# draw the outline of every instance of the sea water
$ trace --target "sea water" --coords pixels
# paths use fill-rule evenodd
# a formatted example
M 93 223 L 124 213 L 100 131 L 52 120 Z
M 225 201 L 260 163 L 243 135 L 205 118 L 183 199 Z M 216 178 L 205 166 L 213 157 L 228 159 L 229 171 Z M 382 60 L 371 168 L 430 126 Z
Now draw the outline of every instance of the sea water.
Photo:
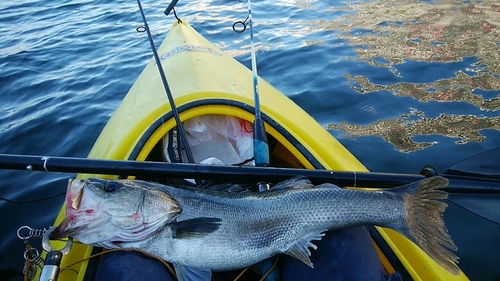
M 500 50 L 500 7 L 493 1 L 348 1 L 307 1 L 268 0 L 253 2 L 253 11 L 258 73 L 309 113 L 372 171 L 418 173 L 424 165 L 431 164 L 440 170 L 464 158 L 500 146 Z M 146 35 L 135 30 L 143 24 L 135 1 L 29 1 L 2 1 L 0 12 L 0 153 L 85 157 L 105 124 L 152 55 Z M 51 199 L 29 203 L 11 203 L 0 200 L 0 280 L 22 280 L 24 243 L 16 236 L 17 229 L 25 224 L 38 229 L 51 226 L 63 202 L 68 174 L 1 170 L 0 175 L 0 197 L 18 201 L 35 200 L 60 195 Z M 249 31 L 235 33 L 232 24 L 247 18 L 247 2 L 241 1 L 199 1 L 179 1 L 176 12 L 205 37 L 250 68 Z M 471 227 L 458 225 L 450 229 L 458 245 L 462 269 L 472 277 L 484 280 L 500 277 L 496 261 L 486 257 L 499 254 L 500 237 L 489 236 L 490 249 L 477 250 L 473 242 L 460 238 L 461 228 Z M 144 8 L 157 47 L 175 20 L 173 16 L 166 17 L 162 12 L 169 3 L 160 1 L 143 1 Z M 469 212 L 461 210 L 475 223 L 482 221 Z M 499 227 L 490 225 L 488 231 L 499 233 Z M 42 250 L 36 240 L 33 245 Z

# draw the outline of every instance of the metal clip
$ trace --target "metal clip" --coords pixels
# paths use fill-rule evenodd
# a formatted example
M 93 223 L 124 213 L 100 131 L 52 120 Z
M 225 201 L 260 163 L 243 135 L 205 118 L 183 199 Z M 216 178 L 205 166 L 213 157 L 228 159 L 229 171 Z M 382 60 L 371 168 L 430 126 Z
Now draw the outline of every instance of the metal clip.
M 257 184 L 259 191 L 260 192 L 266 191 L 270 189 L 270 184 L 266 182 L 260 182 Z
M 49 239 L 50 235 L 56 228 L 51 228 L 44 233 L 42 240 L 42 245 L 44 250 L 48 252 L 46 257 L 44 267 L 43 265 L 42 271 L 40 275 L 40 281 L 57 281 L 59 273 L 60 265 L 63 255 L 68 254 L 71 248 L 73 243 L 73 238 L 69 237 L 66 245 L 62 249 L 58 250 L 53 248 L 50 243 Z
M 45 233 L 46 233 L 47 229 L 34 229 L 28 226 L 23 226 L 19 228 L 17 232 L 17 236 L 22 240 L 26 240 L 31 238 L 35 238 L 39 239 L 42 238 Z M 26 232 L 23 230 L 28 230 L 28 234 L 25 236 L 22 235 L 21 232 Z
M 53 227 L 49 229 L 48 229 L 43 236 L 42 241 L 42 246 L 44 250 L 48 252 L 55 251 L 59 251 L 64 255 L 68 254 L 71 249 L 73 243 L 73 239 L 72 237 L 68 237 L 67 244 L 61 249 L 60 250 L 52 248 L 52 246 L 50 243 L 49 238 L 50 234 L 56 229 Z
M 44 263 L 44 259 L 40 256 L 38 250 L 35 248 L 31 248 L 26 250 L 25 249 L 24 256 L 25 260 L 32 263 L 37 267 L 41 268 L 42 267 Z
M 24 252 L 24 257 L 26 261 L 24 265 L 23 272 L 23 273 L 27 278 L 27 280 L 33 280 L 37 270 L 43 267 L 45 261 L 44 260 L 39 254 L 38 250 L 36 248 L 32 248 L 32 247 L 28 241 L 29 240 L 24 240 L 24 241 L 26 245 L 26 249 Z

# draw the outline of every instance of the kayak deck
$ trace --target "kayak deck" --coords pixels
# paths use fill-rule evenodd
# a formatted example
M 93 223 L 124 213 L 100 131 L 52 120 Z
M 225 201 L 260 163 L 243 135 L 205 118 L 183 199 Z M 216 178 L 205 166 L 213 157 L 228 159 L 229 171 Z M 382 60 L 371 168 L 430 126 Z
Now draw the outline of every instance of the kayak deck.
M 251 123 L 254 119 L 252 75 L 249 70 L 200 35 L 186 22 L 174 24 L 158 51 L 182 122 L 201 116 L 212 115 L 232 116 Z M 168 133 L 177 127 L 153 58 L 138 78 L 99 136 L 88 156 L 97 159 L 152 161 L 161 161 L 162 140 Z M 347 171 L 368 171 L 361 163 L 327 131 L 302 109 L 260 77 L 259 86 L 261 109 L 269 141 L 274 144 L 271 151 L 271 166 L 282 166 L 312 169 L 325 169 Z M 376 227 L 372 229 L 372 234 L 377 237 L 374 244 L 387 273 L 395 272 L 395 264 L 403 265 L 408 275 L 412 280 L 468 280 L 464 274 L 453 276 L 437 264 L 415 245 L 395 231 Z M 70 254 L 64 257 L 61 268 L 92 254 L 92 247 L 76 243 Z M 60 274 L 60 280 L 83 280 L 88 262 L 72 267 L 77 273 L 68 269 Z M 55 223 L 62 221 L 65 213 L 64 205 Z M 97 175 L 80 174 L 79 179 Z

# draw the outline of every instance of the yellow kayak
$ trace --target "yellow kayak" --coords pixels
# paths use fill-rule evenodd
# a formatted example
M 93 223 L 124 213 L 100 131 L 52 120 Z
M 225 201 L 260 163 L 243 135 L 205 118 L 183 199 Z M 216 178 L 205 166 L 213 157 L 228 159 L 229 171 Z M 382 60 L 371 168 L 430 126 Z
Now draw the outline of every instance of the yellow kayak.
M 187 22 L 181 22 L 173 25 L 158 51 L 181 120 L 185 123 L 205 117 L 230 117 L 239 122 L 244 132 L 254 119 L 252 72 L 197 33 Z M 155 61 L 151 59 L 101 133 L 87 158 L 119 160 L 158 161 L 165 159 L 165 141 L 170 131 L 176 130 L 176 124 Z M 363 165 L 327 131 L 303 110 L 288 98 L 261 78 L 259 78 L 259 86 L 261 110 L 269 140 L 272 144 L 270 153 L 271 166 L 313 169 L 326 169 L 346 171 L 368 171 Z M 456 277 L 441 267 L 415 245 L 395 231 L 381 228 L 373 228 L 374 243 L 386 274 L 402 270 L 413 280 L 469 280 L 462 272 Z M 70 253 L 63 258 L 61 268 L 67 267 L 75 262 L 89 257 L 95 249 L 91 246 L 75 243 Z M 73 266 L 59 275 L 60 280 L 83 280 L 90 262 L 86 261 Z M 65 206 L 63 206 L 55 223 L 57 226 L 65 216 Z M 80 179 L 96 175 L 80 174 Z M 54 242 L 56 248 L 58 243 L 63 246 L 64 242 Z

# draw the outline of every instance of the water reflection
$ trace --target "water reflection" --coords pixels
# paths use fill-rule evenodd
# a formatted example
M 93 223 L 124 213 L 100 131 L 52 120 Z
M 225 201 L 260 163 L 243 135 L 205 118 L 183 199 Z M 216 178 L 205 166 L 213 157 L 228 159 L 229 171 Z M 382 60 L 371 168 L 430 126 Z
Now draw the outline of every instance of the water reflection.
M 350 88 L 360 94 L 367 94 L 383 91 L 392 94 L 394 98 L 401 97 L 410 97 L 422 103 L 433 101 L 442 103 L 465 102 L 486 113 L 500 110 L 500 5 L 495 1 L 462 1 L 446 0 L 431 2 L 389 0 L 383 1 L 352 3 L 347 7 L 356 13 L 346 15 L 334 21 L 323 21 L 320 26 L 325 29 L 340 31 L 339 37 L 351 43 L 354 47 L 357 57 L 348 59 L 362 61 L 374 66 L 387 68 L 400 80 L 406 80 L 400 70 L 412 66 L 422 68 L 422 74 L 429 82 L 422 83 L 402 82 L 387 84 L 371 82 L 369 76 L 348 73 L 344 75 Z M 477 116 L 477 110 L 471 113 L 463 112 L 463 107 L 457 112 L 453 112 L 453 107 L 445 107 L 438 118 L 425 117 L 424 113 L 416 114 L 414 110 L 408 114 L 377 121 L 365 126 L 347 123 L 327 125 L 328 129 L 341 131 L 351 137 L 368 136 L 381 136 L 387 141 L 393 144 L 402 152 L 409 152 L 429 147 L 433 143 L 418 143 L 412 140 L 412 136 L 437 134 L 460 138 L 459 144 L 484 141 L 485 137 L 478 131 L 484 129 L 493 129 L 500 130 L 499 117 Z M 463 62 L 467 58 L 473 58 L 473 63 L 463 69 L 456 69 L 453 77 L 441 77 L 439 71 L 445 63 L 449 69 L 455 67 L 450 63 Z
M 423 113 L 418 111 L 413 111 L 409 114 L 405 114 L 399 117 L 385 120 L 380 120 L 366 126 L 353 124 L 345 122 L 341 124 L 331 124 L 327 125 L 327 129 L 336 130 L 343 132 L 345 138 L 354 138 L 362 136 L 381 136 L 386 141 L 395 145 L 398 150 L 406 153 L 427 148 L 433 145 L 436 142 L 417 142 L 412 139 L 413 136 L 420 135 L 432 135 L 436 134 L 459 139 L 456 143 L 463 144 L 471 141 L 480 142 L 485 141 L 485 136 L 480 133 L 480 130 L 487 129 L 491 129 L 500 130 L 500 117 L 478 117 L 471 115 L 442 114 L 436 118 L 425 117 Z M 418 119 L 414 119 L 417 115 Z
M 458 70 L 456 77 L 447 79 L 441 79 L 431 83 L 424 83 L 420 84 L 414 83 L 399 83 L 392 85 L 379 85 L 371 83 L 366 76 L 344 74 L 349 81 L 349 86 L 354 90 L 362 94 L 379 91 L 386 90 L 397 96 L 406 96 L 411 97 L 421 102 L 435 101 L 442 102 L 463 101 L 474 105 L 482 110 L 500 110 L 500 96 L 493 98 L 486 98 L 482 95 L 475 92 L 482 91 L 485 96 L 489 96 L 484 91 L 498 91 L 500 88 L 500 79 L 489 73 L 481 73 L 474 76 L 469 76 Z
M 357 14 L 349 15 L 340 20 L 330 23 L 325 23 L 324 27 L 344 31 L 343 37 L 355 45 L 369 47 L 356 49 L 359 58 L 366 60 L 381 57 L 386 59 L 393 64 L 402 63 L 406 60 L 436 62 L 443 62 L 458 61 L 465 57 L 476 56 L 482 64 L 487 64 L 485 69 L 499 75 L 499 50 L 500 40 L 498 27 L 500 22 L 500 6 L 492 1 L 475 1 L 476 3 L 467 5 L 455 0 L 443 0 L 430 3 L 414 1 L 389 1 L 365 3 L 357 5 L 351 5 L 351 9 L 358 10 Z

